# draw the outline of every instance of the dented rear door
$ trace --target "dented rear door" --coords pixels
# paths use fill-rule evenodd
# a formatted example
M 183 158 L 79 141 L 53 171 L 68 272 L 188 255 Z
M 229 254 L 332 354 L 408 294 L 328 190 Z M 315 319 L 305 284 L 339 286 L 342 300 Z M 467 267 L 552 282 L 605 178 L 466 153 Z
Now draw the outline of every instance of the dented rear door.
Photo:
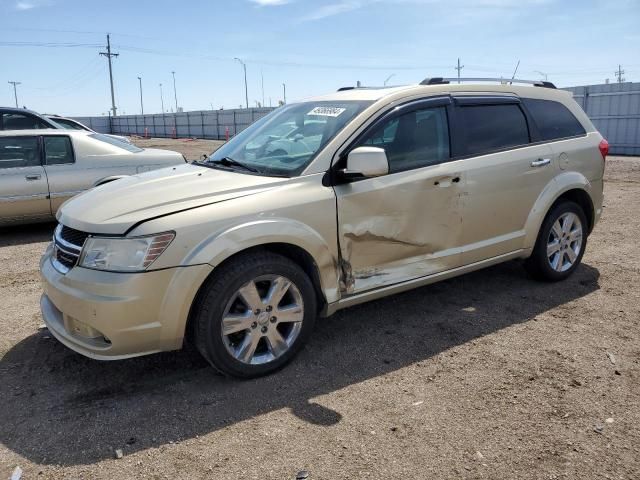
M 341 258 L 342 288 L 344 294 L 357 293 L 433 274 L 457 267 L 461 264 L 460 246 L 462 229 L 462 208 L 461 195 L 466 180 L 458 162 L 450 162 L 447 106 L 431 102 L 423 102 L 397 111 L 383 119 L 350 148 L 365 145 L 377 146 L 385 149 L 390 165 L 390 173 L 381 177 L 365 179 L 335 186 L 337 201 L 339 241 Z

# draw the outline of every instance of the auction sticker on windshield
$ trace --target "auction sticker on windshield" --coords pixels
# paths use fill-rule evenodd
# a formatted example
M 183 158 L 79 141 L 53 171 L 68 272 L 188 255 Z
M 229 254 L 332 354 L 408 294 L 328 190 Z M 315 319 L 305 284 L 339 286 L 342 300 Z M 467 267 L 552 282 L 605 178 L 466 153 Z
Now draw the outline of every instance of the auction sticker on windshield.
M 309 115 L 325 116 L 332 117 L 337 117 L 344 112 L 347 108 L 335 107 L 316 107 L 307 114 Z

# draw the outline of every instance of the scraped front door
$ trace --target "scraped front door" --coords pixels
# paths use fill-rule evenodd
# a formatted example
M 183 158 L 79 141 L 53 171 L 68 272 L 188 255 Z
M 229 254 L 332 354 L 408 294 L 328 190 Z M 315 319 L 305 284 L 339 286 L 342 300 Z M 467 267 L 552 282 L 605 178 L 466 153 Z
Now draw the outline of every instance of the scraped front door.
M 381 177 L 366 179 L 336 186 L 339 237 L 344 294 L 358 293 L 451 269 L 460 265 L 460 243 L 462 227 L 462 207 L 461 194 L 465 180 L 459 162 L 449 162 L 449 132 L 446 106 L 434 106 L 430 102 L 421 101 L 396 110 L 379 121 L 353 147 L 367 145 L 385 148 L 389 162 L 390 173 Z

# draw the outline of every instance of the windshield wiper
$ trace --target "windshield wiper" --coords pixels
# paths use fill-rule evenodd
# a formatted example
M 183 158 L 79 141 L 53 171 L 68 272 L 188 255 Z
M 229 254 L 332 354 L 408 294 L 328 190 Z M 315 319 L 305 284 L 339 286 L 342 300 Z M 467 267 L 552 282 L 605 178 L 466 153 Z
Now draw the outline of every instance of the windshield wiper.
M 224 157 L 223 159 L 211 161 L 211 163 L 216 164 L 220 164 L 224 166 L 230 166 L 239 167 L 245 170 L 255 173 L 260 173 L 259 170 L 253 167 L 249 166 L 230 157 Z

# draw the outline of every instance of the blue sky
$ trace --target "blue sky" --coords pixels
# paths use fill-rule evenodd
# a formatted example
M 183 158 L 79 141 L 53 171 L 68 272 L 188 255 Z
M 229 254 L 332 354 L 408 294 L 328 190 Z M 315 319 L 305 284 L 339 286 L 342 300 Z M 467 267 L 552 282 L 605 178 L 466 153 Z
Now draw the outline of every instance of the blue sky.
M 360 81 L 365 85 L 380 85 L 393 73 L 390 84 L 415 83 L 428 76 L 454 76 L 457 57 L 462 58 L 463 76 L 510 76 L 520 59 L 519 78 L 541 78 L 541 71 L 561 87 L 604 82 L 605 77 L 615 81 L 614 71 L 621 62 L 629 81 L 640 81 L 640 0 L 291 0 L 197 0 L 188 1 L 0 0 L 0 105 L 14 105 L 11 80 L 23 82 L 18 87 L 19 104 L 43 112 L 77 115 L 104 114 L 111 107 L 106 59 L 97 55 L 110 31 L 114 50 L 121 55 L 113 61 L 118 113 L 140 113 L 138 76 L 142 76 L 145 112 L 160 112 L 160 82 L 163 86 L 165 109 L 175 107 L 171 70 L 176 72 L 178 103 L 186 110 L 237 107 L 245 102 L 242 67 L 233 57 L 243 58 L 247 65 L 250 106 L 262 101 L 261 74 L 264 79 L 265 104 L 282 99 L 282 83 L 286 83 L 288 101 L 322 93 Z

